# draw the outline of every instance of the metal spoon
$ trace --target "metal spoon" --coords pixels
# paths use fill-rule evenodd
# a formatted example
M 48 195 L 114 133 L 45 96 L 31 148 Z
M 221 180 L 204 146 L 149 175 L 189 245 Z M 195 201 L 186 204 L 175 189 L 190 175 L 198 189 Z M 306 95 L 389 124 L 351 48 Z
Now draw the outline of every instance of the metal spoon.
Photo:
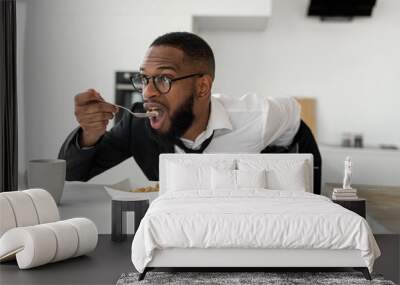
M 99 102 L 104 103 L 115 106 L 116 107 L 123 109 L 127 111 L 134 116 L 139 118 L 143 118 L 154 117 L 158 116 L 158 112 L 156 111 L 152 111 L 144 113 L 142 113 L 132 112 L 130 109 L 123 106 L 107 102 L 103 101 L 99 101 Z

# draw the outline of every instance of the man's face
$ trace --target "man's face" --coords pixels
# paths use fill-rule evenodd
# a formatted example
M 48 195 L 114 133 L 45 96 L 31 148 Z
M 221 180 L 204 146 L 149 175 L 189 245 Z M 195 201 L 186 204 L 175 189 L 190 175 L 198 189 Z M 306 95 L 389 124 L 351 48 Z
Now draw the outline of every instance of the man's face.
M 170 90 L 167 94 L 162 94 L 155 88 L 153 80 L 150 80 L 149 84 L 143 88 L 144 105 L 146 109 L 157 109 L 159 115 L 150 119 L 150 125 L 157 132 L 164 135 L 168 135 L 181 136 L 191 125 L 194 119 L 193 110 L 193 103 L 195 91 L 195 83 L 196 77 L 186 79 L 173 82 Z M 140 69 L 142 74 L 152 77 L 153 76 L 164 75 L 172 79 L 197 72 L 190 62 L 185 60 L 183 51 L 176 48 L 165 46 L 157 46 L 149 48 Z

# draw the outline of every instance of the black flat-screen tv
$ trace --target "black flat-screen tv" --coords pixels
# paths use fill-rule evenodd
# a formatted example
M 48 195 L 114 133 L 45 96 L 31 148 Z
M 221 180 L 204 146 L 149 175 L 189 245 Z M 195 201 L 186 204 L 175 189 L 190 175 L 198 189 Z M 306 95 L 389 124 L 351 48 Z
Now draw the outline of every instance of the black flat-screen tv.
M 376 0 L 311 0 L 307 11 L 308 16 L 315 16 L 323 18 L 329 18 L 331 17 L 336 18 L 340 17 L 347 18 L 352 18 L 356 16 L 371 16 L 374 7 L 376 3 Z

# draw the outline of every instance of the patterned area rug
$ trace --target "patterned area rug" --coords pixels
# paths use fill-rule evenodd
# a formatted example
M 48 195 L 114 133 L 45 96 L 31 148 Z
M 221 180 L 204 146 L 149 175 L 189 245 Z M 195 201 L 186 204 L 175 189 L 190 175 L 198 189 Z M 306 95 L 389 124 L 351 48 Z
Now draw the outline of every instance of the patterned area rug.
M 380 285 L 396 285 L 392 281 L 384 280 L 382 276 L 378 275 L 372 275 L 373 281 L 366 280 L 360 272 L 320 272 L 316 273 L 310 272 L 224 272 L 148 272 L 144 280 L 138 281 L 139 273 L 132 273 L 122 274 L 116 284 L 119 285 L 154 284 L 161 285 L 166 284 L 179 285 L 192 284 L 235 285 L 255 284 L 280 285 L 314 284 L 335 285 L 357 284 Z

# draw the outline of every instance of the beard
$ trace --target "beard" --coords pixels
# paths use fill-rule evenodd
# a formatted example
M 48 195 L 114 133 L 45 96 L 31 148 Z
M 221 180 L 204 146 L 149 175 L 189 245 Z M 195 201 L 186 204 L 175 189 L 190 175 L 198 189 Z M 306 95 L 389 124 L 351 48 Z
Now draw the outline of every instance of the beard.
M 189 129 L 193 122 L 195 117 L 193 112 L 194 98 L 194 93 L 188 98 L 187 98 L 183 104 L 171 117 L 171 126 L 167 132 L 163 133 L 150 127 L 151 132 L 162 139 L 165 139 L 170 141 L 174 141 L 179 138 Z M 147 124 L 150 125 L 148 121 L 147 120 Z
M 193 112 L 194 98 L 193 100 L 194 96 L 193 93 L 183 104 L 181 108 L 179 108 L 171 118 L 171 125 L 170 129 L 166 134 L 168 137 L 177 138 L 181 137 L 185 132 L 189 129 L 193 122 L 195 117 Z

